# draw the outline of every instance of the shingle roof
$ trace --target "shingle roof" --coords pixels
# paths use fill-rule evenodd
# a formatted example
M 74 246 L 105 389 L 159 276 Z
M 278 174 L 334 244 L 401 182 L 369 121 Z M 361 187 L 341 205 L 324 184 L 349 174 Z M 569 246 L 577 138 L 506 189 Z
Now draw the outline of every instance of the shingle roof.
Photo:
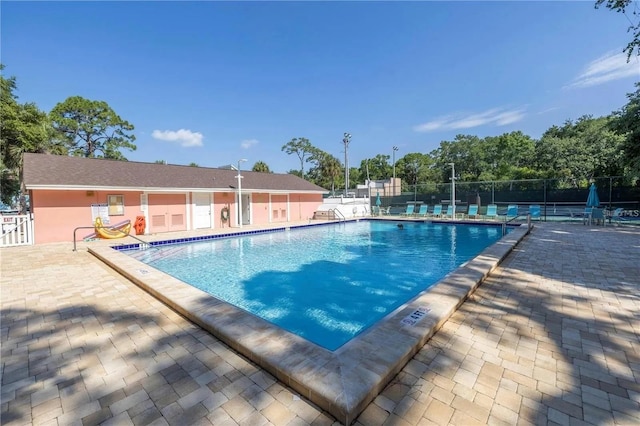
M 25 153 L 23 158 L 24 170 L 24 181 L 27 189 L 90 189 L 111 188 L 151 190 L 196 190 L 200 189 L 217 190 L 227 190 L 238 187 L 237 171 L 221 169 L 161 164 L 86 158 L 44 154 Z M 290 192 L 327 193 L 325 189 L 291 174 L 262 173 L 242 170 L 242 188 L 248 190 L 267 190 L 271 192 Z

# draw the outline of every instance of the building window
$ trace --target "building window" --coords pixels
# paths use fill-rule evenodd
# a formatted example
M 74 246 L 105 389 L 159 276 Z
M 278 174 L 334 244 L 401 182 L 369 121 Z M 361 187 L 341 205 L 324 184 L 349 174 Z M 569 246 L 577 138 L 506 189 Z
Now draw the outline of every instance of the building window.
M 107 195 L 108 212 L 109 216 L 113 216 L 124 215 L 124 195 Z

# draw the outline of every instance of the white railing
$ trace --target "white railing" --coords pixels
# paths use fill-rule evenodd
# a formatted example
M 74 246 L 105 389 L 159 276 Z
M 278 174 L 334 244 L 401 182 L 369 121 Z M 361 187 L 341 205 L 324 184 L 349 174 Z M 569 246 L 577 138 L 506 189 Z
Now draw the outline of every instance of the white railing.
M 11 215 L 1 216 L 2 228 L 2 233 L 0 241 L 0 247 L 4 247 L 26 245 L 30 245 L 34 244 L 33 219 L 32 213 L 25 215 Z

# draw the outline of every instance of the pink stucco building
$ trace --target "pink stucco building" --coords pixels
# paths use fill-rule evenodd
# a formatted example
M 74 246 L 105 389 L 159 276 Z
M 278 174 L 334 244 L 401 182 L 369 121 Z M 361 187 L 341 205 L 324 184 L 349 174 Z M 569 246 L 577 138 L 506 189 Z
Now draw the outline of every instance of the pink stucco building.
M 241 199 L 239 204 L 238 172 L 234 170 L 110 160 L 28 153 L 24 155 L 24 181 L 30 197 L 31 210 L 34 217 L 35 244 L 54 242 L 73 241 L 74 228 L 92 225 L 98 215 L 111 226 L 129 219 L 133 224 L 140 215 L 145 219 L 145 234 L 202 229 L 240 227 L 238 205 L 242 206 L 243 225 L 255 225 L 311 219 L 322 200 L 325 189 L 293 175 L 241 171 Z M 80 238 L 92 231 L 78 232 Z

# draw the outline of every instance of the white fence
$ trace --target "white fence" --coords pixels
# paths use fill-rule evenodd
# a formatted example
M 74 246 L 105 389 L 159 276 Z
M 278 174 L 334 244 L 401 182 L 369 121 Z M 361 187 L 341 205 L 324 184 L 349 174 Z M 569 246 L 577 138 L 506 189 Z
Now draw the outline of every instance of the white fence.
M 32 214 L 28 214 L 26 215 L 7 215 L 1 216 L 2 224 L 2 235 L 0 241 L 0 247 L 4 247 L 26 245 L 31 245 L 34 243 L 33 220 Z

